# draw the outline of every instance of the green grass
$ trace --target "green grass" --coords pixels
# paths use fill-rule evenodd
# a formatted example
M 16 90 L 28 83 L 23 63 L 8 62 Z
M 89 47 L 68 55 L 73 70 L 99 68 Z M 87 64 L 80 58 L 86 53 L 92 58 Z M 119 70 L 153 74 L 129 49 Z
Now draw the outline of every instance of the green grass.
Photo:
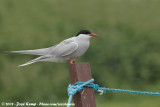
M 139 107 L 159 107 L 159 98 L 152 98 L 154 97 L 150 98 L 147 98 L 143 97 L 140 99 L 136 97 L 136 100 L 135 98 L 133 99 L 131 98 L 133 97 L 129 98 L 129 100 L 119 100 L 121 101 L 117 100 L 113 100 L 104 102 L 99 101 L 97 104 L 98 107 L 136 107 L 134 106 Z
M 106 87 L 147 91 L 159 91 L 160 71 L 160 28 L 160 16 L 159 12 L 160 8 L 160 1 L 156 0 L 99 0 L 82 0 L 80 1 L 70 0 L 0 0 L 0 80 L 0 102 L 5 101 L 9 102 L 11 101 L 15 102 L 17 101 L 22 102 L 26 101 L 35 102 L 65 102 L 68 98 L 66 90 L 69 83 L 68 63 L 58 63 L 40 62 L 24 67 L 16 67 L 19 65 L 37 57 L 30 55 L 24 55 L 3 53 L 2 51 L 15 50 L 20 50 L 41 48 L 45 48 L 56 44 L 65 39 L 73 36 L 82 29 L 87 29 L 101 36 L 100 37 L 91 39 L 91 45 L 87 53 L 77 60 L 79 62 L 89 62 L 91 65 L 92 73 L 96 83 Z M 159 103 L 159 97 L 155 97 L 139 95 L 133 95 L 107 93 L 102 96 L 96 95 L 97 105 L 99 107 L 126 107 L 130 106 L 145 107 L 158 107 Z

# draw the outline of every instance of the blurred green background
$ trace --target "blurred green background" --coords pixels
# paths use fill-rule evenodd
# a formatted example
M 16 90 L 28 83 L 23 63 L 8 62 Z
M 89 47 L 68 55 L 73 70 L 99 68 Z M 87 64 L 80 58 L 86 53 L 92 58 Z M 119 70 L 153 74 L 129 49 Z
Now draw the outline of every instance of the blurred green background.
M 65 39 L 76 35 L 80 30 L 85 29 L 91 30 L 94 33 L 100 35 L 100 37 L 91 39 L 91 45 L 87 53 L 77 60 L 79 62 L 89 62 L 91 65 L 92 72 L 95 82 L 105 87 L 147 91 L 151 91 L 155 92 L 160 90 L 160 11 L 160 0 L 78 0 L 80 1 L 74 0 L 0 0 L 0 80 L 0 102 L 44 102 L 48 103 L 50 102 L 54 103 L 58 102 L 61 103 L 67 102 L 68 97 L 67 94 L 67 87 L 70 82 L 68 68 L 69 63 L 62 63 L 40 62 L 24 67 L 18 67 L 19 64 L 22 64 L 38 56 L 15 54 L 10 54 L 2 52 L 3 51 L 35 49 L 49 47 L 56 44 Z M 107 92 L 107 93 L 101 96 L 96 92 L 96 99 L 97 107 L 160 107 L 160 97 L 154 96 L 128 94 Z

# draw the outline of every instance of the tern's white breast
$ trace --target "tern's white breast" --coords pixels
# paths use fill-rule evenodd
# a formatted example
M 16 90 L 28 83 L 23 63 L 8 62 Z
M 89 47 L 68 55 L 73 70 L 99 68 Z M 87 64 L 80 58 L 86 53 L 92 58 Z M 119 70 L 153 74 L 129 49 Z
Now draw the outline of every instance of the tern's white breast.
M 72 54 L 71 53 L 70 58 L 76 58 L 81 56 L 88 50 L 90 43 L 89 41 L 76 41 L 78 45 L 78 47 L 76 51 Z

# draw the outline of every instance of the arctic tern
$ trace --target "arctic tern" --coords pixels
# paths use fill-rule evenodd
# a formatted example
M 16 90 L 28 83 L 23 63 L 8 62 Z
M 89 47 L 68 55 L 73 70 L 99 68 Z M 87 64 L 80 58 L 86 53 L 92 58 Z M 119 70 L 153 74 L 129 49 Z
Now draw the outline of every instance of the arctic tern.
M 24 64 L 18 66 L 24 66 L 40 61 L 58 62 L 62 62 L 69 61 L 71 64 L 74 63 L 77 58 L 81 56 L 86 52 L 89 47 L 90 43 L 90 38 L 93 37 L 98 37 L 98 35 L 92 33 L 88 30 L 82 30 L 74 37 L 69 38 L 65 40 L 64 40 L 58 44 L 48 48 L 39 49 L 29 50 L 13 51 L 6 51 L 10 53 L 28 54 L 37 55 L 41 55 L 41 56 L 30 61 Z

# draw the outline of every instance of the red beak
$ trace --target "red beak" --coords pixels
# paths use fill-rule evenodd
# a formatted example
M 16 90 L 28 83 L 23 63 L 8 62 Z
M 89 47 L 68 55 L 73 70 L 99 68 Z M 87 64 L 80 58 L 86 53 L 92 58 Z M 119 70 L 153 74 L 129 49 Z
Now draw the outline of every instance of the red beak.
M 94 34 L 90 34 L 89 36 L 93 36 L 98 37 L 99 35 Z

